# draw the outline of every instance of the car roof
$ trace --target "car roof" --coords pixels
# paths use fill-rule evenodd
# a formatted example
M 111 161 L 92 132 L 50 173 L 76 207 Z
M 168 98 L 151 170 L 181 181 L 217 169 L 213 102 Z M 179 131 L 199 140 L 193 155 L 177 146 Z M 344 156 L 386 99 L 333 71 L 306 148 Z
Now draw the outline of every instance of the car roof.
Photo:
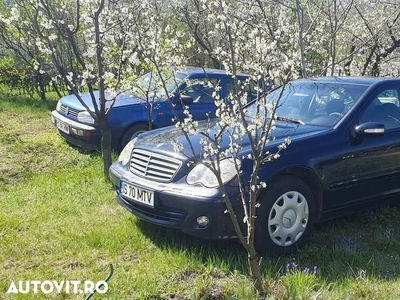
M 339 83 L 337 82 L 350 84 L 367 85 L 371 85 L 377 82 L 387 81 L 392 80 L 400 80 L 399 78 L 379 77 L 362 77 L 342 76 L 339 76 L 335 77 L 325 77 L 309 78 L 305 78 L 297 80 L 298 81 L 305 81 L 309 82 L 314 81 L 316 82 Z
M 182 68 L 177 68 L 177 70 L 179 73 L 183 73 L 189 75 L 200 74 L 204 74 L 204 72 L 211 75 L 211 74 L 216 75 L 226 75 L 230 76 L 232 75 L 225 70 L 209 68 L 191 67 L 184 67 Z M 246 74 L 240 73 L 242 74 L 238 74 L 238 76 L 248 76 L 250 75 Z

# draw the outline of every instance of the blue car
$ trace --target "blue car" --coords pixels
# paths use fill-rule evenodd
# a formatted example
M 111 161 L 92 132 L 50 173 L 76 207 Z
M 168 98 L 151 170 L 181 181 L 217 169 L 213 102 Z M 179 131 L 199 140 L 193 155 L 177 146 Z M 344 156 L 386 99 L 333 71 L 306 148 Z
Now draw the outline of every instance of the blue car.
M 305 244 L 312 232 L 313 224 L 342 215 L 362 206 L 380 203 L 389 196 L 399 194 L 400 190 L 400 79 L 333 77 L 329 78 L 305 79 L 294 81 L 285 86 L 276 114 L 276 127 L 272 132 L 271 142 L 265 146 L 264 152 L 274 153 L 285 138 L 290 137 L 292 143 L 280 153 L 281 157 L 265 164 L 258 174 L 259 180 L 268 184 L 258 195 L 255 242 L 258 251 L 263 254 L 280 255 L 294 251 Z M 145 133 L 128 143 L 116 162 L 109 169 L 117 200 L 124 207 L 139 218 L 158 225 L 176 228 L 188 234 L 209 239 L 235 238 L 237 235 L 233 227 L 214 174 L 201 164 L 189 164 L 193 159 L 188 149 L 185 154 L 174 151 L 171 141 L 180 141 L 185 152 L 190 146 L 178 128 L 169 127 Z M 238 180 L 232 159 L 227 158 L 221 161 L 225 191 L 230 197 L 238 220 L 243 220 L 243 208 L 239 197 Z M 247 189 L 252 168 L 251 149 L 248 140 L 244 137 L 243 146 L 239 154 L 242 173 L 240 179 Z M 199 144 L 202 134 L 189 136 L 198 160 L 202 158 Z M 254 104 L 247 106 L 248 122 L 255 118 L 260 112 Z M 278 88 L 266 96 L 267 102 L 277 98 L 282 88 Z M 230 141 L 228 136 L 223 136 L 220 152 L 227 148 Z M 207 127 L 212 137 L 213 128 Z
M 220 86 L 219 92 L 220 98 L 225 98 L 232 89 L 234 83 L 232 77 L 222 70 L 194 68 L 185 68 L 174 72 L 173 76 L 165 78 L 165 85 L 168 91 L 168 96 L 160 82 L 156 82 L 151 73 L 144 74 L 137 82 L 134 93 L 121 93 L 117 98 L 114 105 L 110 110 L 108 116 L 108 122 L 112 136 L 112 149 L 119 151 L 133 138 L 143 132 L 149 130 L 149 119 L 151 118 L 151 128 L 159 128 L 174 124 L 174 112 L 180 119 L 184 118 L 184 110 L 182 103 L 188 107 L 195 120 L 201 120 L 214 117 L 216 109 L 212 95 L 215 89 L 210 86 Z M 63 138 L 69 143 L 82 148 L 90 150 L 100 149 L 101 143 L 101 132 L 99 127 L 79 100 L 73 95 L 63 96 L 59 101 L 56 108 L 51 115 L 52 122 L 56 127 Z M 89 93 L 83 93 L 82 97 L 87 106 L 94 112 L 92 100 Z M 253 84 L 248 86 L 248 93 L 249 99 L 254 99 L 256 92 Z M 249 77 L 245 74 L 237 76 L 241 80 L 245 80 Z M 147 102 L 145 96 L 146 92 L 149 97 Z M 170 108 L 172 103 L 175 109 Z

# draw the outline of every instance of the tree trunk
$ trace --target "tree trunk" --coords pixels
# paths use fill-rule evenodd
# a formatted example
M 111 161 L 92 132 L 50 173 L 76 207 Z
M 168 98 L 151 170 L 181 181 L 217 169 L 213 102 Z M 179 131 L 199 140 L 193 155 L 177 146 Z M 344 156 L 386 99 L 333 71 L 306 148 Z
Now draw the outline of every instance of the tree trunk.
M 37 79 L 37 84 L 35 87 L 36 90 L 40 97 L 42 102 L 45 102 L 46 100 L 46 87 L 44 82 L 44 78 L 42 74 L 38 73 L 36 77 Z
M 260 258 L 256 251 L 254 249 L 253 251 L 249 251 L 248 256 L 248 261 L 251 275 L 255 289 L 259 292 L 262 293 L 264 292 L 263 288 L 261 270 L 260 262 Z
M 296 0 L 296 9 L 298 25 L 299 29 L 298 38 L 298 43 L 300 52 L 301 64 L 300 69 L 301 75 L 302 76 L 300 77 L 307 78 L 306 67 L 306 63 L 304 45 L 304 40 L 303 33 L 304 35 L 303 29 L 304 31 L 303 13 L 299 0 Z
M 58 84 L 52 83 L 52 87 L 53 89 L 57 94 L 58 98 L 61 98 L 63 96 L 60 91 L 57 85 Z
M 45 102 L 46 100 L 46 87 L 43 82 L 40 82 L 39 85 L 41 101 Z
M 111 133 L 107 120 L 107 116 L 101 116 L 99 119 L 99 125 L 102 133 L 101 146 L 103 162 L 103 170 L 104 176 L 107 180 L 108 179 L 109 171 L 109 167 L 110 167 L 112 163 L 111 150 Z

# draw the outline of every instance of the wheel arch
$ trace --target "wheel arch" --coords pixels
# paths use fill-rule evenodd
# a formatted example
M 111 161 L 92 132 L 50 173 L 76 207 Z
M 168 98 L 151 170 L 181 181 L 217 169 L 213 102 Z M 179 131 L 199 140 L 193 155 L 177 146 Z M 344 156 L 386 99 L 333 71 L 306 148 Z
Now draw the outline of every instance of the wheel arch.
M 123 131 L 119 137 L 119 141 L 118 142 L 119 148 L 121 148 L 123 143 L 123 139 L 124 139 L 127 132 L 135 126 L 140 125 L 144 125 L 148 126 L 150 122 L 143 120 L 140 121 L 136 121 L 132 123 L 125 127 Z M 151 129 L 155 129 L 157 128 L 155 124 L 152 121 L 152 125 Z
M 314 197 L 315 201 L 316 216 L 316 220 L 320 219 L 322 215 L 323 199 L 323 191 L 321 182 L 318 176 L 315 171 L 309 168 L 305 167 L 295 166 L 297 167 L 292 167 L 284 169 L 273 175 L 270 180 L 274 180 L 281 176 L 288 175 L 294 176 L 302 180 L 310 189 Z

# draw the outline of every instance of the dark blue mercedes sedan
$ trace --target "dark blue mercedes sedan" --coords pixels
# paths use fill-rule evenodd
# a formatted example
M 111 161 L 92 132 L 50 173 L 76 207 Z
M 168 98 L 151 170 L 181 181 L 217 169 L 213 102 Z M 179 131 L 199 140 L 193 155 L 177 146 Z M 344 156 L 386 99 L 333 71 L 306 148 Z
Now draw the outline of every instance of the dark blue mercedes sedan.
M 376 203 L 389 196 L 400 193 L 400 79 L 380 78 L 330 77 L 297 80 L 273 91 L 266 97 L 267 101 L 282 95 L 276 113 L 276 127 L 271 133 L 273 138 L 266 146 L 265 151 L 275 151 L 285 138 L 290 137 L 292 143 L 281 153 L 281 157 L 265 164 L 258 174 L 260 181 L 267 183 L 265 188 L 259 193 L 256 223 L 256 246 L 259 253 L 280 255 L 293 251 L 305 244 L 311 234 L 314 223 L 330 219 L 371 202 Z M 171 141 L 179 139 L 184 149 L 189 148 L 189 142 L 182 138 L 182 131 L 177 128 L 169 127 L 140 135 L 129 143 L 110 169 L 110 175 L 118 202 L 139 218 L 158 225 L 176 228 L 190 235 L 211 239 L 234 238 L 236 234 L 226 208 L 220 189 L 213 179 L 213 174 L 204 169 L 202 164 L 196 165 L 189 162 L 190 156 L 174 151 Z M 230 196 L 238 218 L 243 218 L 243 209 L 239 196 L 239 191 L 231 161 L 227 158 L 220 163 L 226 189 Z M 244 138 L 241 153 L 241 168 L 245 171 L 252 163 L 247 154 L 251 153 L 249 144 Z M 249 121 L 259 113 L 251 102 L 247 109 Z M 190 140 L 192 146 L 197 144 L 201 135 L 191 135 Z M 248 185 L 248 176 L 243 172 L 242 182 Z M 213 128 L 207 127 L 212 134 Z
M 194 119 L 201 120 L 215 117 L 216 107 L 214 103 L 213 93 L 217 92 L 220 98 L 225 98 L 232 89 L 234 83 L 231 75 L 222 70 L 189 67 L 175 70 L 170 74 L 165 74 L 164 83 L 159 80 L 150 72 L 145 74 L 137 80 L 136 85 L 132 91 L 119 94 L 113 106 L 108 113 L 108 122 L 112 137 L 112 148 L 117 151 L 121 150 L 128 142 L 137 135 L 148 130 L 150 122 L 152 128 L 160 128 L 174 124 L 173 120 L 177 115 L 179 119 L 184 119 L 184 105 L 188 107 Z M 65 140 L 74 145 L 85 149 L 92 150 L 100 149 L 101 141 L 101 129 L 80 101 L 73 95 L 68 95 L 61 98 L 58 102 L 56 109 L 52 112 L 51 119 L 60 134 Z M 95 112 L 90 93 L 82 93 L 82 99 L 91 110 Z M 256 93 L 254 83 L 248 85 L 248 99 L 255 99 Z M 246 80 L 248 75 L 242 74 L 237 77 L 241 80 Z M 218 92 L 213 88 L 219 86 Z M 105 105 L 110 106 L 110 100 Z M 98 91 L 94 95 L 98 97 Z

